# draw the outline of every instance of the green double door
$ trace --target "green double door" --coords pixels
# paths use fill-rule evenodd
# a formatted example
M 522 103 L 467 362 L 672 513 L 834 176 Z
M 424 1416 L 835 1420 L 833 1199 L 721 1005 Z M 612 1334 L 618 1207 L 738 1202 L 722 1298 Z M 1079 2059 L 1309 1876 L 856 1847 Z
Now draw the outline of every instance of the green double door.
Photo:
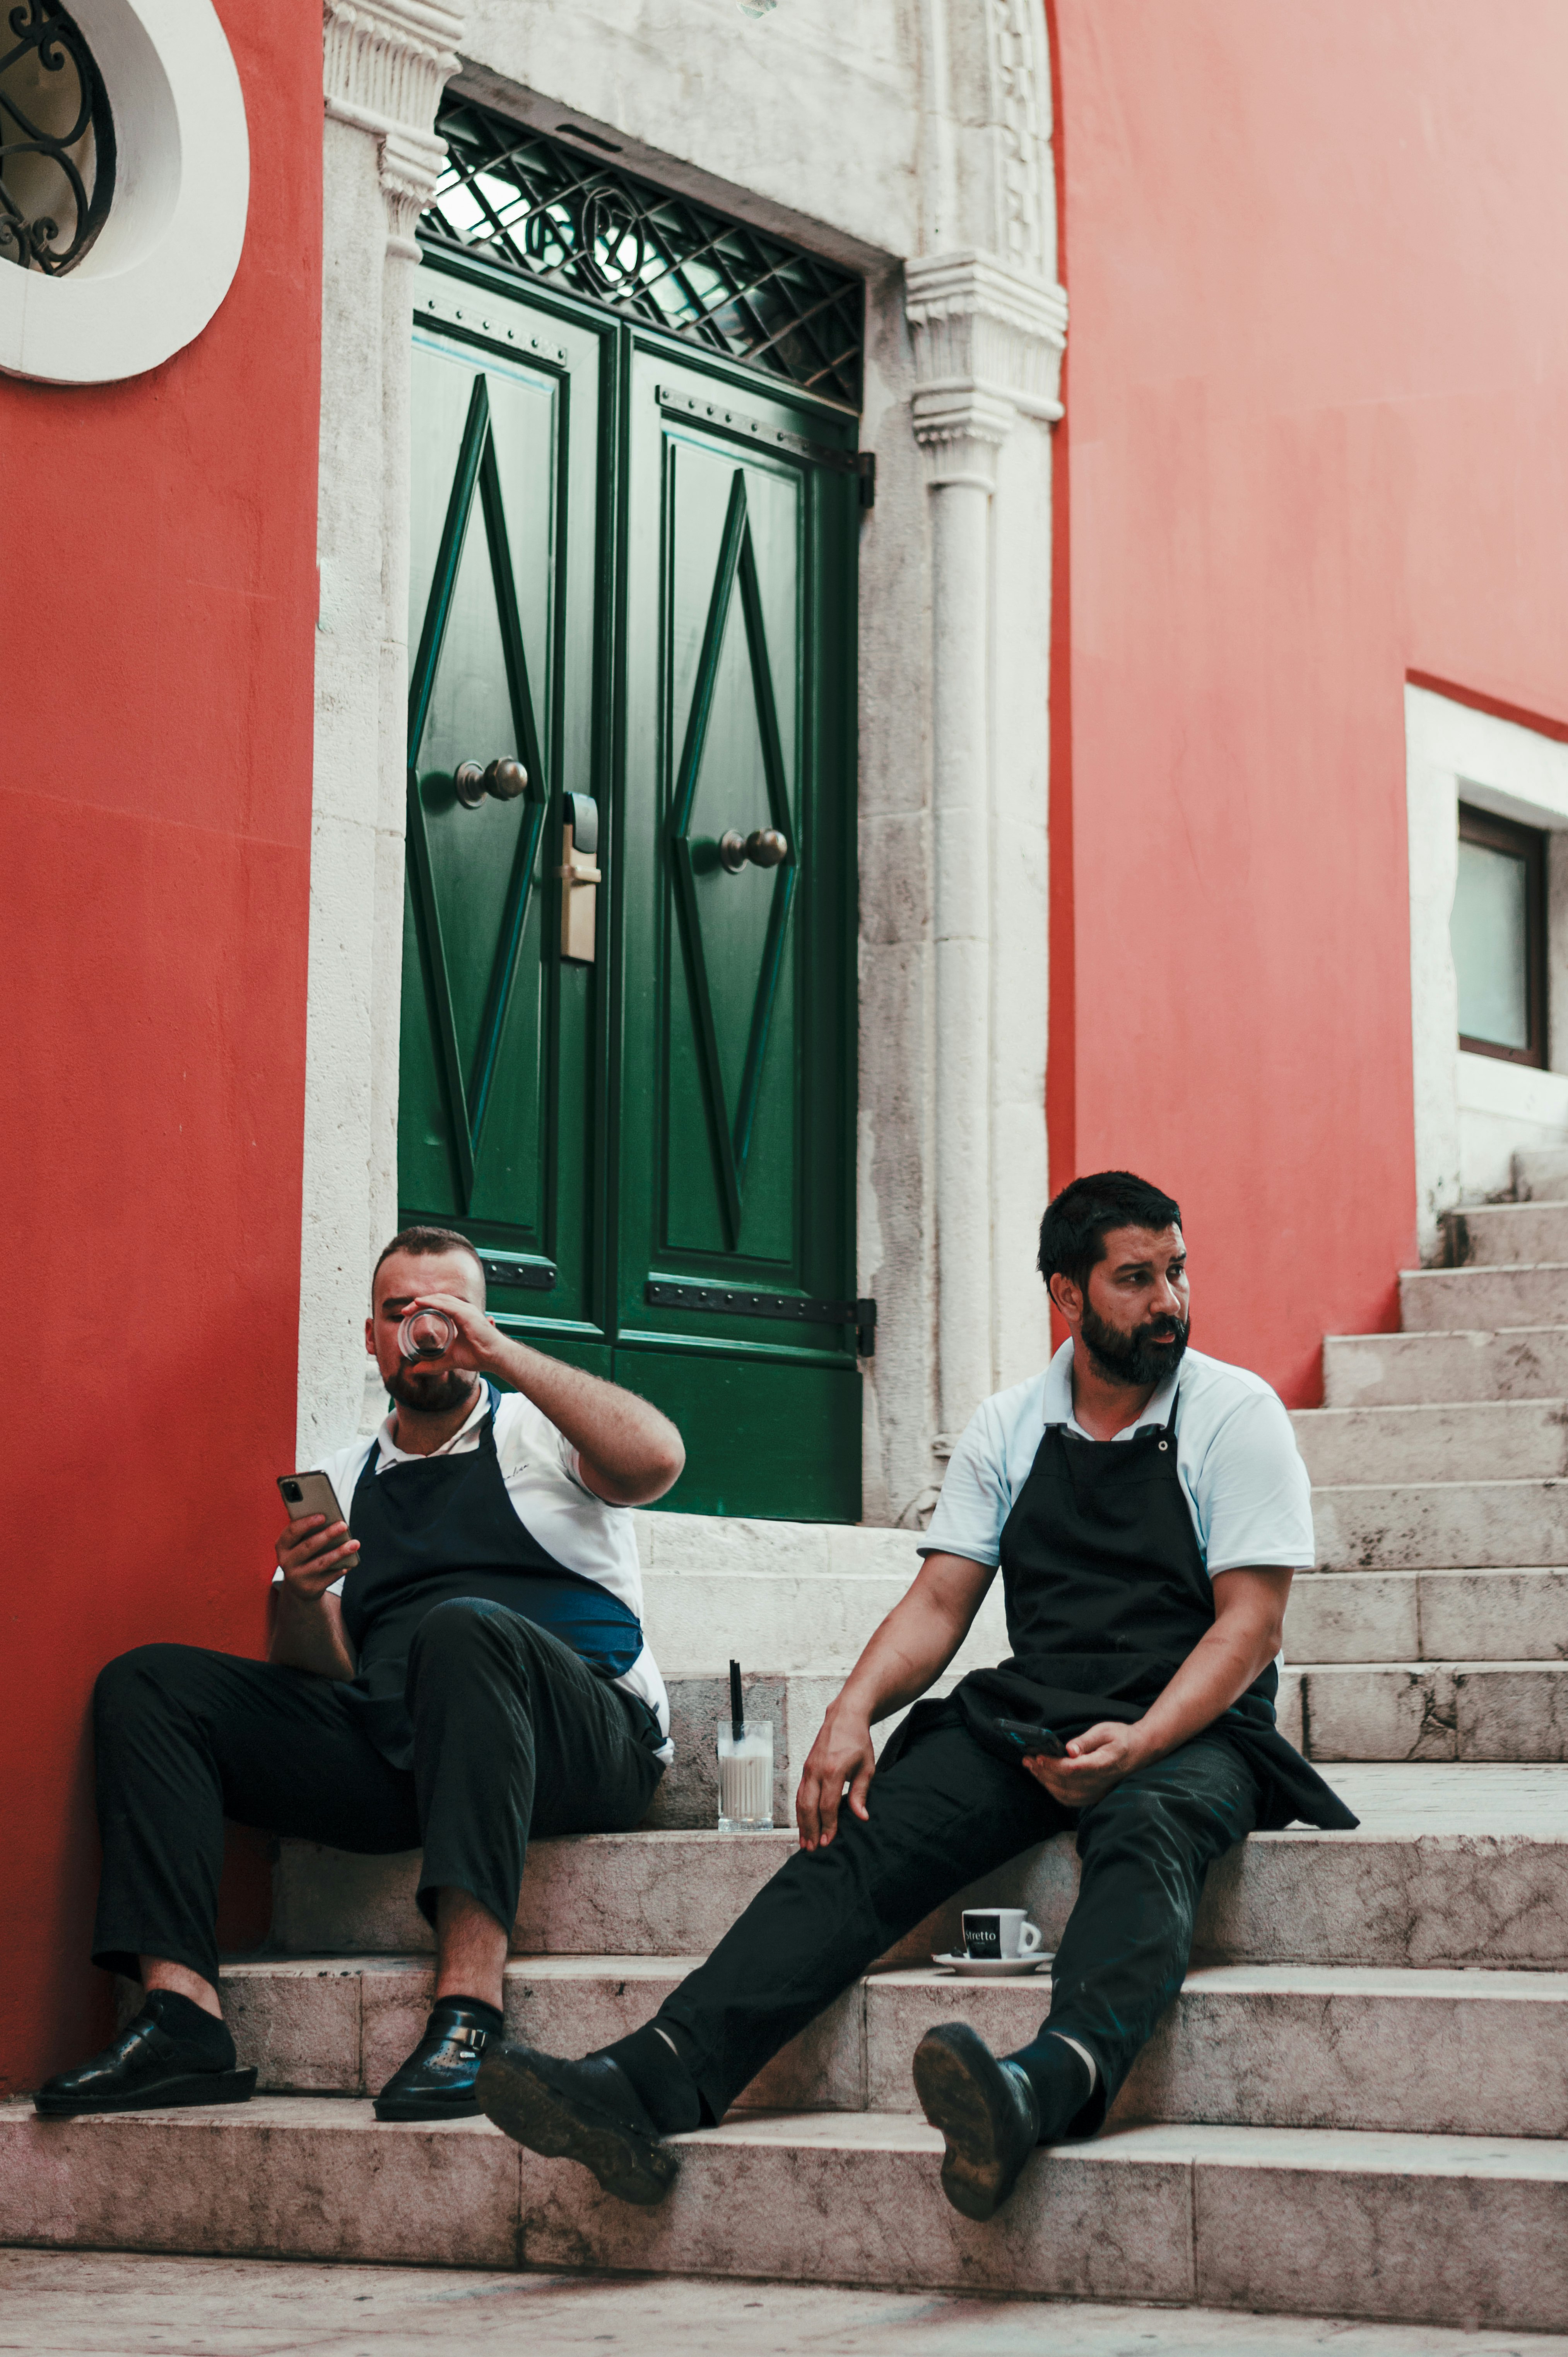
M 485 1259 L 492 1310 L 507 1329 L 644 1394 L 672 1415 L 687 1441 L 688 1469 L 665 1503 L 699 1512 L 855 1520 L 860 1511 L 860 1393 L 854 1296 L 854 566 L 858 509 L 854 425 L 840 414 L 583 306 L 458 275 L 427 261 L 420 274 L 413 354 L 409 799 L 399 1148 L 402 1217 L 460 1228 Z

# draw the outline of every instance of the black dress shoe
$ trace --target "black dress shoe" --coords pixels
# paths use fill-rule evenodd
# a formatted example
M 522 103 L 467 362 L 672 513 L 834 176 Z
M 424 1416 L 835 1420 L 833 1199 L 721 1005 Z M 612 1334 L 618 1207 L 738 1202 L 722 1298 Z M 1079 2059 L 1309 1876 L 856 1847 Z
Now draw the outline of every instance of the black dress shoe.
M 1029 2080 L 1020 2066 L 995 2058 L 977 2033 L 962 2023 L 947 2023 L 928 2031 L 917 2048 L 913 2066 L 915 2086 L 927 2119 L 942 2133 L 947 2146 L 941 2170 L 941 2185 L 949 2201 L 967 2218 L 988 2221 L 1006 2200 L 1040 2135 L 1039 2112 Z
M 566 2157 L 588 2168 L 606 2193 L 640 2207 L 661 2202 L 674 2180 L 680 2163 L 618 2063 L 600 2053 L 577 2061 L 562 2061 L 523 2046 L 492 2046 L 477 2080 L 479 2104 L 486 2115 L 513 2139 L 544 2157 Z
M 94 2114 L 245 2102 L 254 2091 L 257 2070 L 202 2066 L 196 2061 L 187 2042 L 168 2034 L 151 2011 L 143 2010 L 116 2041 L 76 2068 L 51 2077 L 35 2096 L 35 2111 L 42 2118 L 62 2118 Z
M 429 2016 L 424 2032 L 414 2050 L 382 2087 L 373 2103 L 374 2115 L 382 2122 L 451 2120 L 479 2116 L 480 2107 L 473 2089 L 490 2033 L 476 2008 L 460 1999 L 438 1999 Z

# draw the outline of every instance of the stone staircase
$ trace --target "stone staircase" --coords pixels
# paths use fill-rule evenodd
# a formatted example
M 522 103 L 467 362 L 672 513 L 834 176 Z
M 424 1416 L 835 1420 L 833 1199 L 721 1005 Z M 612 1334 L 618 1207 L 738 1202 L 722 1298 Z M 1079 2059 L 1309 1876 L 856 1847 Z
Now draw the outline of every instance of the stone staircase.
M 721 2130 L 688 2141 L 675 2192 L 651 2213 L 605 2201 L 585 2172 L 525 2155 L 481 2121 L 444 2128 L 377 2126 L 365 2102 L 415 2040 L 429 1996 L 429 1934 L 413 1902 L 415 1864 L 282 1846 L 270 1951 L 226 1964 L 225 2005 L 264 2091 L 249 2107 L 41 2126 L 22 2104 L 0 2107 L 0 2239 L 24 2244 L 554 2268 L 608 2268 L 1171 2302 L 1530 2330 L 1562 2328 L 1568 2299 L 1568 1174 L 1533 1162 L 1517 1201 L 1451 1216 L 1448 1266 L 1402 1277 L 1402 1332 L 1325 1344 L 1326 1406 L 1294 1419 L 1315 1481 L 1321 1569 L 1295 1583 L 1284 1719 L 1363 1819 L 1359 1833 L 1257 1835 L 1215 1868 L 1203 1900 L 1193 1970 L 1097 2143 L 1038 2158 L 998 2222 L 975 2227 L 948 2209 L 936 2179 L 940 2142 L 915 2110 L 908 2057 L 926 2026 L 961 2014 L 1004 2049 L 1033 2031 L 1047 1992 L 1034 1982 L 959 1986 L 929 1968 L 973 1896 L 1027 1904 L 1053 1944 L 1076 1887 L 1070 1844 L 1050 1843 L 941 1910 L 768 2067 Z M 682 1757 L 643 1832 L 536 1845 L 524 1884 L 506 1992 L 513 2033 L 576 2052 L 635 2028 L 789 1852 L 789 1834 L 718 1837 L 707 1751 L 732 1651 L 750 1662 L 749 1710 L 775 1720 L 779 1823 L 824 1703 L 916 1566 L 908 1533 L 642 1516 L 650 1635 L 671 1677 Z M 952 1673 L 1006 1650 L 993 1598 Z

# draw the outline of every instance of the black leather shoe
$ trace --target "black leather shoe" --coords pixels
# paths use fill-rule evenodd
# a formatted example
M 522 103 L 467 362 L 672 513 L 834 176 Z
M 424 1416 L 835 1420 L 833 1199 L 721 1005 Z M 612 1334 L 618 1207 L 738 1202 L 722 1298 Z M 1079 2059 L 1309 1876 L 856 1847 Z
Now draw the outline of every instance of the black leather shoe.
M 523 2046 L 493 2046 L 487 2055 L 477 2082 L 479 2105 L 489 2118 L 512 2138 L 543 2157 L 566 2157 L 588 2168 L 607 2194 L 639 2206 L 654 2206 L 664 2199 L 678 2172 L 679 2162 L 620 2066 L 606 2055 L 592 2055 L 580 2061 L 564 2061 Z
M 35 2096 L 35 2113 L 46 2119 L 156 2108 L 238 2103 L 247 2100 L 255 2089 L 256 2070 L 193 2067 L 189 2047 L 166 2031 L 152 2013 L 143 2010 L 116 2041 L 81 2065 L 49 2079 Z
M 1027 2076 L 1018 2065 L 995 2059 L 979 2035 L 963 2023 L 947 2023 L 926 2033 L 916 2050 L 913 2065 L 915 2086 L 927 2119 L 942 2133 L 947 2146 L 941 2170 L 941 2185 L 949 2201 L 967 2218 L 988 2221 L 1006 2200 L 1041 2133 L 1038 2108 Z
M 435 2003 L 420 2042 L 377 2094 L 373 2107 L 376 2118 L 383 2122 L 461 2119 L 478 2116 L 480 2108 L 473 2089 L 490 2033 L 475 2009 L 461 1999 L 442 1999 Z

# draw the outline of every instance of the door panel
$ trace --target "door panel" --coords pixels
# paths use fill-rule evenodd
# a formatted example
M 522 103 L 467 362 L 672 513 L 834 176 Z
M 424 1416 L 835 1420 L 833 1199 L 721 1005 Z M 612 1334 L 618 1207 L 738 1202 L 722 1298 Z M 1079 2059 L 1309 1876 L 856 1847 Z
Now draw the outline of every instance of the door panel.
M 802 428 L 823 434 L 818 414 L 747 386 L 745 416 L 726 427 L 712 381 L 646 351 L 634 360 L 629 406 L 625 664 L 627 703 L 623 906 L 625 1066 L 622 1079 L 618 1363 L 633 1387 L 685 1403 L 689 1467 L 670 1504 L 742 1512 L 850 1517 L 859 1514 L 859 1384 L 847 1328 L 649 1302 L 649 1284 L 765 1292 L 771 1299 L 845 1299 L 854 1290 L 849 1107 L 853 813 L 853 615 L 843 576 L 854 577 L 854 478 L 807 447 Z M 741 1474 L 729 1458 L 754 1400 L 765 1422 L 788 1397 L 807 1448 Z M 727 861 L 721 846 L 771 829 L 786 842 L 779 866 Z
M 408 860 L 400 1125 L 400 1197 L 404 1215 L 462 1227 L 515 1282 L 490 1284 L 496 1308 L 516 1320 L 599 1331 L 594 1137 L 602 1081 L 601 1001 L 593 967 L 564 963 L 559 953 L 559 848 L 562 792 L 603 792 L 595 692 L 598 655 L 599 412 L 603 337 L 524 304 L 487 297 L 484 338 L 421 322 L 414 338 Z M 522 793 L 466 807 L 454 780 L 458 763 L 517 759 L 529 780 Z

